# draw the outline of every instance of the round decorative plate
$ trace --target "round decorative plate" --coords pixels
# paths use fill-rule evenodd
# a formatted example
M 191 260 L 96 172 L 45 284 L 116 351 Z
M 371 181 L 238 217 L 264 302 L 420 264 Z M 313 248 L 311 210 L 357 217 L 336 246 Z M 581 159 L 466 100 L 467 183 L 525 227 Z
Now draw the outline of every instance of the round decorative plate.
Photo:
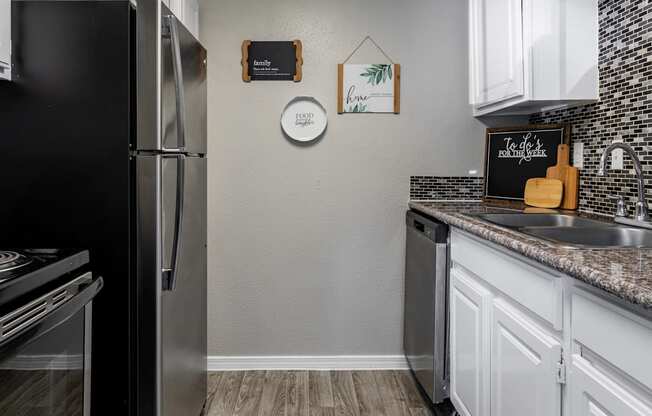
M 291 139 L 301 142 L 309 142 L 317 139 L 325 132 L 327 125 L 327 113 L 324 107 L 313 97 L 296 97 L 288 103 L 283 112 L 281 118 L 281 125 L 284 132 Z

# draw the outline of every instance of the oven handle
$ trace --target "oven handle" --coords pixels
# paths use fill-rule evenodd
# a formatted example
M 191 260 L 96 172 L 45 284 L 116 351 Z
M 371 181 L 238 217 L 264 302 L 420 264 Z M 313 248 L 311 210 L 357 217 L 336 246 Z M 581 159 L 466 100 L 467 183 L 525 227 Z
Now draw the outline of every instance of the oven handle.
M 0 343 L 0 355 L 6 355 L 20 348 L 26 344 L 44 335 L 69 319 L 82 309 L 97 295 L 104 285 L 102 277 L 98 277 L 88 284 L 84 285 L 80 292 L 42 318 L 34 322 L 15 335 L 1 342 Z

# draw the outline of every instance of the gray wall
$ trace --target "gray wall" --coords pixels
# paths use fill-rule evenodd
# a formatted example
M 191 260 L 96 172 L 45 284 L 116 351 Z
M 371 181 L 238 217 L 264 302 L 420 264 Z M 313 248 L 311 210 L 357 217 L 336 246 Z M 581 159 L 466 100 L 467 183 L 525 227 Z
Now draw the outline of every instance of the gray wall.
M 404 261 L 404 215 L 409 194 L 409 175 L 466 175 L 470 169 L 482 169 L 484 125 L 472 117 L 467 102 L 467 18 L 465 1 L 421 0 L 402 2 L 391 0 L 285 0 L 263 1 L 241 0 L 204 0 L 201 4 L 201 38 L 209 52 L 209 355 L 278 355 L 401 354 L 402 335 L 402 284 Z M 371 34 L 395 61 L 402 64 L 402 113 L 398 115 L 336 115 L 337 66 L 366 34 Z M 291 40 L 297 38 L 303 40 L 305 65 L 303 82 L 256 82 L 248 84 L 241 82 L 240 47 L 242 40 Z M 279 125 L 280 114 L 286 103 L 296 95 L 311 95 L 320 100 L 330 113 L 327 135 L 312 147 L 298 147 L 283 137 Z M 380 53 L 366 46 L 351 63 L 385 62 Z

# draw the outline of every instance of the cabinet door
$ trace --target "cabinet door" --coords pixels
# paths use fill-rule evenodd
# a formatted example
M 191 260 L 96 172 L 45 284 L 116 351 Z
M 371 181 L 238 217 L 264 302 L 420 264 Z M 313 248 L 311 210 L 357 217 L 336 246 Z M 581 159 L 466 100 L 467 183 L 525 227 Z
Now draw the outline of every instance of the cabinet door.
M 185 0 L 168 0 L 169 2 L 169 6 L 171 10 L 180 22 L 182 22 L 185 26 L 185 15 L 184 17 Z
M 554 338 L 539 328 L 524 315 L 502 300 L 498 299 L 494 301 L 491 361 L 491 414 L 495 416 L 553 416 L 561 414 L 561 387 L 557 378 L 557 369 L 561 359 L 561 344 Z
M 199 16 L 199 7 L 198 0 L 185 0 L 185 7 L 184 14 L 185 22 L 186 26 L 191 33 L 197 38 L 199 37 L 199 22 L 198 24 Z
M 0 0 L 0 79 L 10 79 L 11 49 L 11 0 Z
M 643 403 L 623 388 L 622 384 L 600 372 L 581 356 L 574 355 L 570 383 L 570 397 L 572 409 L 571 414 L 575 416 L 652 416 L 652 407 Z
M 472 92 L 472 101 L 477 107 L 524 95 L 523 23 L 522 0 L 470 0 L 470 41 Z
M 490 339 L 489 334 L 491 294 L 467 274 L 460 271 L 453 267 L 451 271 L 450 308 L 450 391 L 451 399 L 458 412 L 464 416 L 489 416 L 489 343 Z

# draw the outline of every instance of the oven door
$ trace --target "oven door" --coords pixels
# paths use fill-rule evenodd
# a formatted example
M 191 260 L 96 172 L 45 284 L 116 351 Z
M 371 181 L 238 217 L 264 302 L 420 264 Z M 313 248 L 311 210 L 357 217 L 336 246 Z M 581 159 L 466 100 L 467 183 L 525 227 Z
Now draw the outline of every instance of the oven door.
M 0 415 L 86 416 L 90 414 L 90 344 L 92 300 L 102 286 L 102 278 L 92 280 L 89 274 L 80 277 L 10 311 L 0 316 L 0 337 L 4 338 L 0 343 Z

